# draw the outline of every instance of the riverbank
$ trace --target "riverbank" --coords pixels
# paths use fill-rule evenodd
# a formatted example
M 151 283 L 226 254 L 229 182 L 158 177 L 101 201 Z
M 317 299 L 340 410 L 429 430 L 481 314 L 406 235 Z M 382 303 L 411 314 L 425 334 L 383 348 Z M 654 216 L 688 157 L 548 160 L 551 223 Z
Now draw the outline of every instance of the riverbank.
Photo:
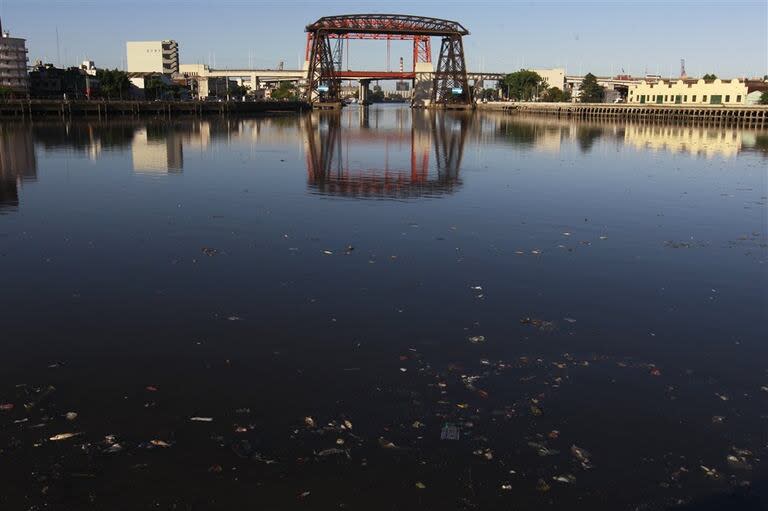
M 272 101 L 244 102 L 174 101 L 83 100 L 68 101 L 57 100 L 8 100 L 0 102 L 0 118 L 18 118 L 51 117 L 67 118 L 72 117 L 95 117 L 100 118 L 154 116 L 170 117 L 184 115 L 201 116 L 205 115 L 246 114 L 261 114 L 277 112 L 300 112 L 310 108 L 306 102 L 290 102 Z
M 747 106 L 699 105 L 671 105 L 576 103 L 535 103 L 513 102 L 489 102 L 478 104 L 478 110 L 499 111 L 510 113 L 528 113 L 570 118 L 606 118 L 637 119 L 670 122 L 688 122 L 695 121 L 758 127 L 768 126 L 768 106 L 761 105 Z

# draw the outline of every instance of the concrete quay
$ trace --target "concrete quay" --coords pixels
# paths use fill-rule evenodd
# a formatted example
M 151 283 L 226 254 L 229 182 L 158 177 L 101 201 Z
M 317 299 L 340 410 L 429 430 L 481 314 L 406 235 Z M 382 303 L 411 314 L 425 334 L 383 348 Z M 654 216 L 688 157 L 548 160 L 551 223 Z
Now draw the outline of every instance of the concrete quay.
M 742 106 L 702 105 L 685 106 L 681 105 L 619 104 L 585 103 L 545 103 L 523 102 L 489 102 L 478 104 L 478 109 L 503 112 L 547 115 L 565 118 L 593 119 L 608 118 L 612 119 L 645 120 L 663 122 L 699 122 L 723 124 L 736 124 L 744 126 L 759 127 L 768 126 L 768 105 Z
M 157 116 L 170 117 L 182 115 L 196 115 L 259 114 L 275 112 L 298 112 L 310 109 L 309 103 L 301 102 L 263 101 L 247 102 L 177 101 L 79 100 L 68 101 L 57 100 L 0 100 L 0 118 L 15 118 L 19 119 L 41 117 L 53 118 L 88 117 L 107 118 L 129 116 L 135 117 L 146 116 Z

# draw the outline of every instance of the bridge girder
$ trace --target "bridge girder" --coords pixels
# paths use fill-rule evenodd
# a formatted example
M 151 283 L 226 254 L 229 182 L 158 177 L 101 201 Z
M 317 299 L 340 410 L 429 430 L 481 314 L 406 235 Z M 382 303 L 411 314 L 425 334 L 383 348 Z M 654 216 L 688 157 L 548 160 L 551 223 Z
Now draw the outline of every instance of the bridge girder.
M 306 27 L 306 32 L 314 32 L 322 30 L 328 33 L 343 34 L 349 33 L 366 34 L 400 34 L 434 36 L 469 35 L 469 31 L 458 22 L 436 18 L 397 14 L 354 14 L 322 17 Z

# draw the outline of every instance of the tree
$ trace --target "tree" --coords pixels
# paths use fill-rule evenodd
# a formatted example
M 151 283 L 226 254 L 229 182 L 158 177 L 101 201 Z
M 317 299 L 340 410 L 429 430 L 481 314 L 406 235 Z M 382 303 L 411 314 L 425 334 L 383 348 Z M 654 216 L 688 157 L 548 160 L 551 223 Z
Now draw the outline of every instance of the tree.
M 248 85 L 238 85 L 235 83 L 229 85 L 229 93 L 230 97 L 237 98 L 241 98 L 248 95 L 250 88 Z
M 571 92 L 565 92 L 559 88 L 555 87 L 549 87 L 541 96 L 541 101 L 548 102 L 570 102 L 571 98 Z
M 768 90 L 767 90 L 763 92 L 762 93 L 759 100 L 759 104 L 764 105 L 768 105 Z
M 486 89 L 482 89 L 480 92 L 480 99 L 488 101 L 494 101 L 498 99 L 499 91 L 498 89 L 493 89 L 490 88 Z
M 581 92 L 579 98 L 581 103 L 598 103 L 602 102 L 604 95 L 604 88 L 597 83 L 597 78 L 592 73 L 588 73 L 584 78 L 581 84 Z
M 163 80 L 156 76 L 152 76 L 145 84 L 145 99 L 150 100 L 161 99 L 165 99 L 166 94 L 170 88 Z
M 109 98 L 122 98 L 128 95 L 131 85 L 127 73 L 117 70 L 101 69 L 97 71 L 96 77 L 99 81 L 99 84 L 102 96 Z
M 513 73 L 507 74 L 502 81 L 504 87 L 508 92 L 509 98 L 519 101 L 530 101 L 536 94 L 538 89 L 545 83 L 540 75 L 533 71 L 521 69 L 521 70 Z
M 295 100 L 297 97 L 297 93 L 295 85 L 291 82 L 284 81 L 279 83 L 277 87 L 272 91 L 271 96 L 272 99 L 281 100 Z
M 384 101 L 384 93 L 381 86 L 377 84 L 378 85 L 374 85 L 373 89 L 368 95 L 368 100 L 373 103 L 379 103 Z
M 716 75 L 712 73 L 708 73 L 703 76 L 703 79 L 706 81 L 712 81 L 716 79 L 717 79 L 717 77 Z

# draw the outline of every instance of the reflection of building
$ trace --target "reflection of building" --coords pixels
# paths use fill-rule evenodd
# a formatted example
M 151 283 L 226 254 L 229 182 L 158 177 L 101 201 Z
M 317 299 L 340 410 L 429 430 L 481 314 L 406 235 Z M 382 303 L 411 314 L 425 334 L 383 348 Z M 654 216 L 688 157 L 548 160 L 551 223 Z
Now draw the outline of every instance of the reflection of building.
M 305 133 L 308 179 L 310 188 L 319 194 L 361 198 L 396 198 L 435 197 L 452 192 L 461 184 L 458 176 L 463 155 L 464 143 L 474 118 L 471 114 L 439 112 L 418 110 L 408 111 L 412 117 L 410 124 L 397 122 L 395 129 L 369 129 L 378 124 L 377 119 L 371 120 L 367 109 L 360 109 L 359 126 L 356 130 L 349 126 L 343 127 L 340 113 L 318 113 L 306 117 L 303 126 Z M 357 161 L 380 161 L 375 167 L 361 166 Z M 359 150 L 367 154 L 362 158 L 357 159 L 354 153 Z
M 148 125 L 136 131 L 131 146 L 133 165 L 133 171 L 140 173 L 171 172 L 180 172 L 183 168 L 183 144 L 181 136 L 162 126 Z
M 25 39 L 10 37 L 7 32 L 3 32 L 1 22 L 0 24 L 0 87 L 4 87 L 18 93 L 26 93 L 28 89 L 27 58 L 27 50 L 25 44 Z
M 36 159 L 31 131 L 28 127 L 21 125 L 0 125 L 0 211 L 6 207 L 15 207 L 19 206 L 18 188 L 22 182 L 36 179 Z
M 711 157 L 717 155 L 729 157 L 737 155 L 742 147 L 742 130 L 734 128 L 717 128 L 644 124 L 639 125 L 627 125 L 625 132 L 625 143 L 641 149 L 664 150 L 672 152 L 683 152 Z
M 179 71 L 179 54 L 177 42 L 172 40 L 165 40 L 161 41 L 150 41 L 126 42 L 128 72 L 172 74 L 177 74 Z

